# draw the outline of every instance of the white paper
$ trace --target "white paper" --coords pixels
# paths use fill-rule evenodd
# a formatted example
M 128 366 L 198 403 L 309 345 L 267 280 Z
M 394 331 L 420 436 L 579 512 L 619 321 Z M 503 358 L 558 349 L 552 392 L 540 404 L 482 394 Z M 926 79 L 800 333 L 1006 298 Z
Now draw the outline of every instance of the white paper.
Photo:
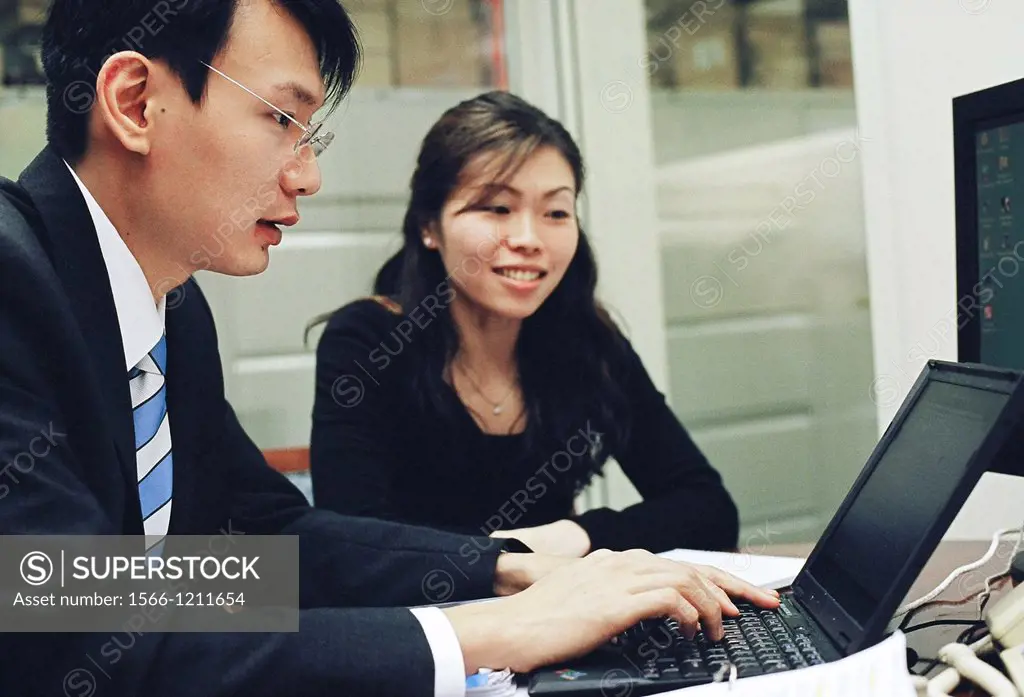
M 741 679 L 731 687 L 725 683 L 703 685 L 660 693 L 666 697 L 870 697 L 917 697 L 906 664 L 906 642 L 903 634 L 898 632 L 875 646 L 836 662 L 787 672 Z M 525 697 L 528 693 L 524 686 L 517 690 L 516 697 Z M 623 686 L 616 689 L 627 689 Z
M 690 563 L 714 566 L 730 573 L 754 585 L 773 588 L 789 585 L 803 567 L 805 559 L 797 557 L 764 556 L 750 553 L 732 553 L 682 549 L 675 549 L 658 555 L 671 559 Z

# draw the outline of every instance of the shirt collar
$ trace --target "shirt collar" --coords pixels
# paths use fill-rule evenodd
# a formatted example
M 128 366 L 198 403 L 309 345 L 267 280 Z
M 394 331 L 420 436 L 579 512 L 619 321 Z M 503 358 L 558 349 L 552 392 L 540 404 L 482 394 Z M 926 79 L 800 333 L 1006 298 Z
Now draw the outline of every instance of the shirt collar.
M 98 203 L 72 168 L 66 163 L 85 200 L 96 231 L 102 255 L 107 271 L 119 325 L 127 371 L 136 366 L 156 345 L 164 333 L 165 325 L 166 297 L 162 298 L 159 303 L 154 303 L 152 292 L 140 265 Z

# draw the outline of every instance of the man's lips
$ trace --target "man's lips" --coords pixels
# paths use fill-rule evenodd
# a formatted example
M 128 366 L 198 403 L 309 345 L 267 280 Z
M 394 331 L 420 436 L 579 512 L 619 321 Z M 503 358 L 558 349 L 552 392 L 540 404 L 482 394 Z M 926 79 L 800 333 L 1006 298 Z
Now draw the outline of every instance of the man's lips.
M 256 225 L 257 233 L 264 237 L 269 245 L 276 246 L 282 241 L 283 234 L 279 227 L 273 223 L 263 220 L 259 220 Z
M 267 217 L 259 219 L 257 222 L 284 227 L 289 227 L 298 223 L 300 219 L 299 213 L 291 213 L 280 217 L 274 218 Z

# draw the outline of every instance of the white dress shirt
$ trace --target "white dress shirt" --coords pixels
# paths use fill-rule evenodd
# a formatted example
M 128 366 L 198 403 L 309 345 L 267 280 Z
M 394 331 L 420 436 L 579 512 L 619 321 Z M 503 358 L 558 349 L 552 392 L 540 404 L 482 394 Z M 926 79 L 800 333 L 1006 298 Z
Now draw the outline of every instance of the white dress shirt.
M 125 378 L 127 383 L 129 371 L 154 348 L 164 333 L 166 300 L 162 297 L 159 303 L 155 302 L 148 282 L 139 264 L 107 216 L 72 168 L 68 166 L 84 198 L 97 234 L 102 256 L 106 266 L 121 334 L 126 366 Z
M 121 334 L 125 360 L 125 380 L 127 385 L 129 371 L 157 344 L 165 330 L 166 296 L 155 302 L 148 282 L 139 264 L 103 210 L 72 168 L 67 165 L 85 200 L 96 231 L 102 255 L 108 274 Z M 465 666 L 460 645 L 453 627 L 439 608 L 415 608 L 410 611 L 421 624 L 433 656 L 435 668 L 434 697 L 464 697 L 466 688 Z

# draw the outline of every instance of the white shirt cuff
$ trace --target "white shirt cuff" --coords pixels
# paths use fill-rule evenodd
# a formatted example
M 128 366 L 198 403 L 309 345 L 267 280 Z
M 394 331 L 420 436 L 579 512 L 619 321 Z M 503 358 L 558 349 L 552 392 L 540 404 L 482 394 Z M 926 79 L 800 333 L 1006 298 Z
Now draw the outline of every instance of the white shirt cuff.
M 412 613 L 421 624 L 433 657 L 435 670 L 434 697 L 465 697 L 466 689 L 466 677 L 462 649 L 452 625 L 441 609 L 435 607 L 411 608 Z

